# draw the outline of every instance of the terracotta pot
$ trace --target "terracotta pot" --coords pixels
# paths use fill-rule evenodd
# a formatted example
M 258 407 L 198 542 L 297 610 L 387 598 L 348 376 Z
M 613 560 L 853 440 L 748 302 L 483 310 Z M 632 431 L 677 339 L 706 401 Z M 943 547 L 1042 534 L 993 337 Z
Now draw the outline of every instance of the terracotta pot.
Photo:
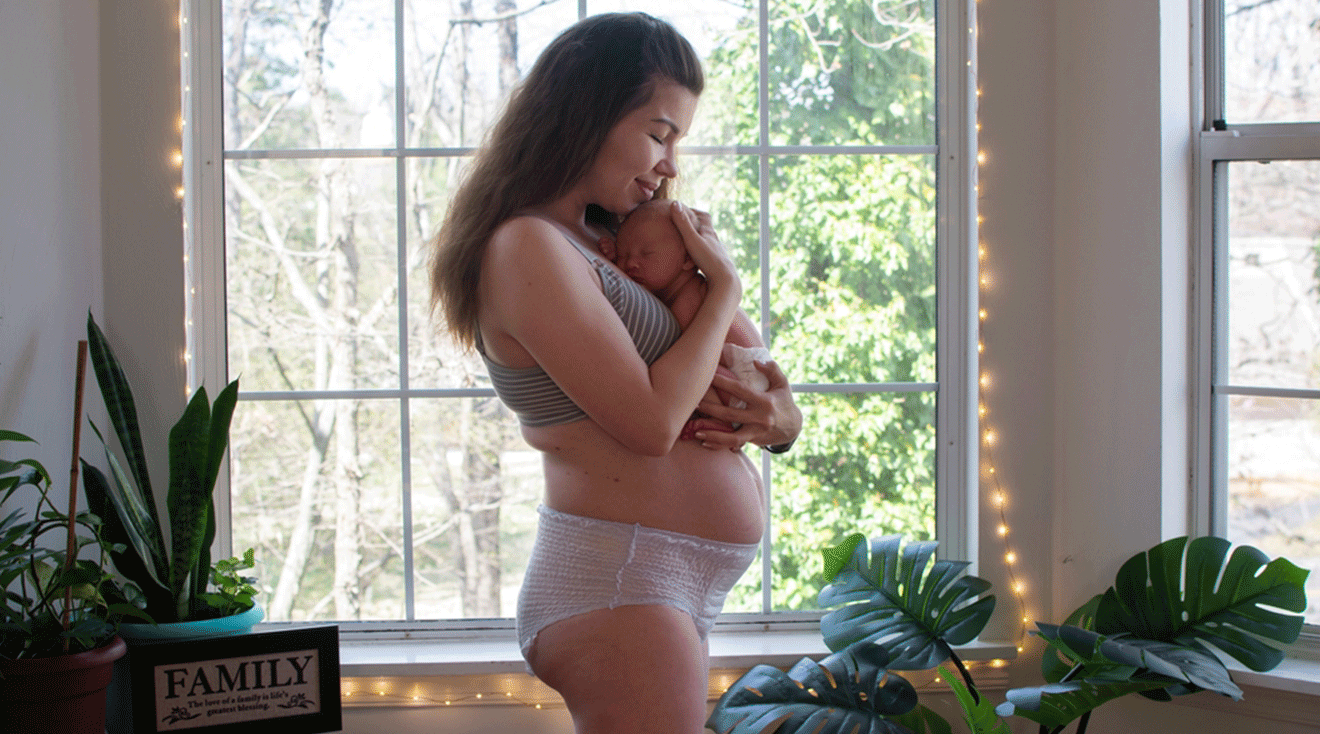
M 104 645 L 88 652 L 49 658 L 0 661 L 0 731 L 30 734 L 104 734 L 106 717 L 106 690 L 111 678 L 114 663 L 126 653 L 127 646 L 119 636 Z

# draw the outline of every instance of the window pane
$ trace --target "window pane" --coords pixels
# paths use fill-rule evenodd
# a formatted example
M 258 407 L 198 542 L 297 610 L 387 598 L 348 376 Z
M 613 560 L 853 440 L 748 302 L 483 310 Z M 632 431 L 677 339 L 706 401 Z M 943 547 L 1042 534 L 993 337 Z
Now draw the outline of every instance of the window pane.
M 1285 557 L 1303 568 L 1320 569 L 1320 403 L 1310 400 L 1233 396 L 1228 401 L 1227 481 L 1228 485 L 1227 527 L 1229 540 L 1254 546 L 1272 557 Z M 1312 573 L 1308 578 L 1306 619 L 1309 624 L 1320 624 L 1320 574 Z
M 659 6 L 652 0 L 589 0 L 588 13 L 641 11 L 670 22 L 691 44 L 703 62 L 706 84 L 691 130 L 683 142 L 687 145 L 751 145 L 757 142 L 759 44 L 757 38 L 757 3 L 752 0 L 732 0 L 713 3 L 706 0 L 672 0 Z
M 409 158 L 406 163 L 408 194 L 408 265 L 409 373 L 410 387 L 416 389 L 447 389 L 489 387 L 490 383 L 484 364 L 476 352 L 461 348 L 446 332 L 442 316 L 431 312 L 429 271 L 430 239 L 435 235 L 448 203 L 449 192 L 458 179 L 467 158 Z
M 755 324 L 759 325 L 761 289 L 759 230 L 760 197 L 758 191 L 758 157 L 749 155 L 684 155 L 678 159 L 681 173 L 674 197 L 692 206 L 709 212 L 717 233 L 735 259 L 744 288 L 743 308 Z
M 391 401 L 326 400 L 293 402 L 241 402 L 236 410 L 230 444 L 233 546 L 237 553 L 255 547 L 261 600 L 269 621 L 324 619 L 361 620 L 404 618 L 404 604 L 398 403 Z
M 395 224 L 395 167 L 392 160 L 325 159 L 302 161 L 259 160 L 226 162 L 226 267 L 230 372 L 241 377 L 242 390 L 339 389 L 398 387 L 397 235 Z
M 1225 116 L 1229 123 L 1320 121 L 1320 5 L 1314 0 L 1224 0 L 1225 10 L 1224 44 L 1225 48 Z
M 775 477 L 771 493 L 774 589 L 774 609 L 815 609 L 816 596 L 823 585 L 820 551 L 857 531 L 872 536 L 901 533 L 908 541 L 934 539 L 935 493 L 934 393 L 898 394 L 801 394 L 796 397 L 807 425 L 792 452 L 775 457 Z
M 852 0 L 771 0 L 770 5 L 769 75 L 771 143 L 786 145 L 879 144 L 934 144 L 936 130 L 934 0 L 878 0 L 869 3 Z
M 514 0 L 484 0 L 462 4 L 467 10 L 456 15 L 450 3 L 406 2 L 404 24 L 409 134 L 408 147 L 460 147 L 476 145 L 497 114 L 511 87 L 525 74 L 542 50 L 560 31 L 577 20 L 577 5 L 567 2 L 552 2 L 508 18 L 518 9 Z
M 1227 382 L 1237 385 L 1296 388 L 1320 387 L 1320 281 L 1315 250 L 1320 243 L 1320 161 L 1277 161 L 1266 165 L 1254 162 L 1230 163 L 1229 167 L 1228 276 Z
M 412 401 L 411 455 L 416 599 L 417 619 L 513 617 L 515 613 L 518 593 L 536 529 L 537 511 L 543 492 L 542 456 L 523 441 L 516 420 L 497 398 Z
M 935 378 L 935 218 L 934 159 L 928 156 L 794 156 L 771 160 L 771 272 L 773 348 L 795 382 L 933 382 Z
M 224 37 L 225 147 L 229 150 L 255 149 L 389 147 L 395 142 L 395 66 L 393 5 L 372 0 L 340 0 L 324 19 L 315 15 L 322 3 L 226 3 Z M 319 26 L 322 32 L 308 30 Z

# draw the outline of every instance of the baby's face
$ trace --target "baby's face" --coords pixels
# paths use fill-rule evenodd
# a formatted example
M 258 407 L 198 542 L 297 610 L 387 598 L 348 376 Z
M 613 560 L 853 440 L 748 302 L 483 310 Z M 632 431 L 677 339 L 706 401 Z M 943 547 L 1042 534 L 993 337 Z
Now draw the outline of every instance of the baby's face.
M 672 221 L 668 204 L 661 206 L 642 206 L 629 215 L 619 230 L 615 244 L 616 251 L 615 262 L 628 276 L 650 291 L 661 291 L 684 271 L 693 267 L 679 233 Z

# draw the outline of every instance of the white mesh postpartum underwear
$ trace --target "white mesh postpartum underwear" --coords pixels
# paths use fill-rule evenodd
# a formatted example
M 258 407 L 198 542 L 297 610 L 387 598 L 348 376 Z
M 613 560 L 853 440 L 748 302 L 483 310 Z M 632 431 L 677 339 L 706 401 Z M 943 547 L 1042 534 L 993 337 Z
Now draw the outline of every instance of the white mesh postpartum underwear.
M 535 543 L 519 598 L 517 628 L 522 653 L 525 660 L 540 630 L 551 624 L 586 612 L 628 605 L 668 605 L 690 613 L 703 640 L 712 627 L 728 593 L 754 559 L 759 545 L 726 543 L 669 531 L 567 514 L 542 506 Z

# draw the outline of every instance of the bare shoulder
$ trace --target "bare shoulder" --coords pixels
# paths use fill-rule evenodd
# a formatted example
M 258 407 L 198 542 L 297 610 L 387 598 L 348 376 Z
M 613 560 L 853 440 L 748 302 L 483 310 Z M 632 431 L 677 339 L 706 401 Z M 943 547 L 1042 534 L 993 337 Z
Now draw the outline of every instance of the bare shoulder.
M 551 223 L 535 216 L 517 216 L 507 220 L 498 226 L 491 235 L 486 254 L 487 262 L 498 265 L 511 265 L 541 253 L 552 256 L 564 248 L 556 246 L 560 243 L 568 245 L 564 235 Z

